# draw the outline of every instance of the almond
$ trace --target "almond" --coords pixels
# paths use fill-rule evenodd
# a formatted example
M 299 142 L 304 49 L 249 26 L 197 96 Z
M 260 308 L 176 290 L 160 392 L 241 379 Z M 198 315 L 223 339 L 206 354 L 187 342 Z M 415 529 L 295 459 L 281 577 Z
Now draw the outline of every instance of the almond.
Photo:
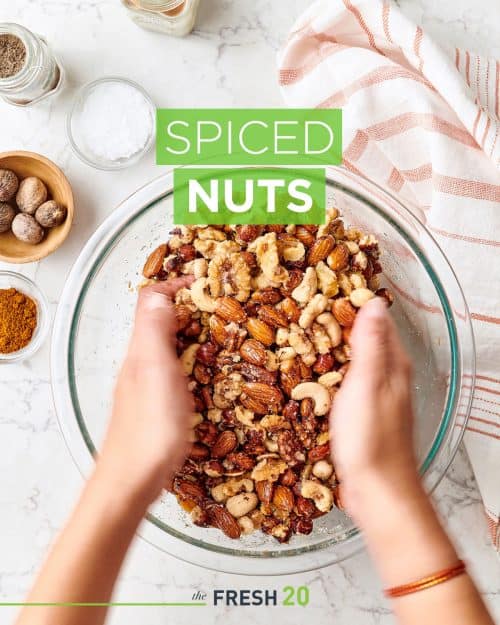
M 327 354 L 322 354 L 318 356 L 316 361 L 313 366 L 313 370 L 316 374 L 321 375 L 331 371 L 334 365 L 334 357 L 329 353 L 325 353 Z
M 282 485 L 277 485 L 275 489 L 272 501 L 275 506 L 281 510 L 288 513 L 292 512 L 294 504 L 294 497 L 293 493 L 290 488 Z
M 259 319 L 251 317 L 253 318 L 248 319 L 246 327 L 249 333 L 255 340 L 259 341 L 266 346 L 270 346 L 274 343 L 275 337 L 273 329 L 269 325 L 263 321 Z
M 295 238 L 301 242 L 307 247 L 313 245 L 315 238 L 313 233 L 312 233 L 303 226 L 299 225 L 295 230 L 294 234 Z
M 298 323 L 301 314 L 301 310 L 293 298 L 287 297 L 280 302 L 280 307 L 289 322 Z
M 231 452 L 237 447 L 238 441 L 235 433 L 231 430 L 226 430 L 221 432 L 215 441 L 213 446 L 211 452 L 213 458 L 224 458 L 227 454 Z
M 247 409 L 258 415 L 266 415 L 269 411 L 269 406 L 268 406 L 262 402 L 250 397 L 246 395 L 241 395 L 239 399 L 240 399 L 242 405 Z
M 231 297 L 221 297 L 216 300 L 215 309 L 215 313 L 224 320 L 232 322 L 241 323 L 246 319 L 246 315 L 240 303 L 235 299 Z
M 292 368 L 288 370 L 282 370 L 280 374 L 280 380 L 281 386 L 286 395 L 291 396 L 292 391 L 301 381 L 300 369 L 295 363 Z
M 273 287 L 267 287 L 267 288 L 256 291 L 252 294 L 251 299 L 252 301 L 263 304 L 276 304 L 283 298 L 279 290 Z
M 273 495 L 274 488 L 274 484 L 272 482 L 265 480 L 255 482 L 255 486 L 256 492 L 258 497 L 261 502 L 267 504 L 271 503 Z
M 181 304 L 175 306 L 175 312 L 177 324 L 177 330 L 178 332 L 183 330 L 191 323 L 192 319 L 192 315 L 191 311 L 188 306 Z
M 244 393 L 251 398 L 256 400 L 268 406 L 268 410 L 274 410 L 278 411 L 281 407 L 283 400 L 283 396 L 280 390 L 276 386 L 272 386 L 268 384 L 257 382 L 247 382 L 242 385 L 242 393 Z
M 263 345 L 258 341 L 254 339 L 248 339 L 243 342 L 240 348 L 240 354 L 243 359 L 247 362 L 257 366 L 261 366 L 265 365 L 267 358 L 266 351 Z
M 215 315 L 211 315 L 209 322 L 209 327 L 212 338 L 217 344 L 223 347 L 228 337 L 227 336 L 226 325 L 222 319 L 218 316 L 214 314 Z
M 268 305 L 263 305 L 258 309 L 258 314 L 259 318 L 270 326 L 274 328 L 283 327 L 288 327 L 288 321 L 284 313 L 281 312 L 272 306 Z
M 276 382 L 276 373 L 268 370 L 267 368 L 254 365 L 250 363 L 245 362 L 241 364 L 240 372 L 242 376 L 249 382 L 260 382 L 269 385 L 274 385 Z
M 189 458 L 196 461 L 201 460 L 205 460 L 209 458 L 210 452 L 207 446 L 199 442 L 195 442 L 192 446 L 189 453 Z
M 208 511 L 209 519 L 212 525 L 213 526 L 223 531 L 229 538 L 236 539 L 240 537 L 241 529 L 236 520 L 225 507 L 219 504 L 214 504 L 209 506 Z
M 328 256 L 327 262 L 331 269 L 335 271 L 339 271 L 344 269 L 348 266 L 349 262 L 349 251 L 347 247 L 344 243 L 339 243 Z
M 320 261 L 325 259 L 332 251 L 335 245 L 335 240 L 331 235 L 327 235 L 317 239 L 310 248 L 307 257 L 307 262 L 309 266 L 316 265 Z
M 197 501 L 204 498 L 206 494 L 202 486 L 197 483 L 184 479 L 175 479 L 173 486 L 173 492 L 181 499 L 188 499 L 192 500 Z
M 163 262 L 167 253 L 167 244 L 161 244 L 150 254 L 143 268 L 143 276 L 148 279 L 155 277 L 159 273 L 163 267 Z
M 353 307 L 348 298 L 344 297 L 345 298 L 339 298 L 334 300 L 332 304 L 332 312 L 338 322 L 342 326 L 347 327 L 351 327 L 354 323 L 356 315 L 356 309 Z

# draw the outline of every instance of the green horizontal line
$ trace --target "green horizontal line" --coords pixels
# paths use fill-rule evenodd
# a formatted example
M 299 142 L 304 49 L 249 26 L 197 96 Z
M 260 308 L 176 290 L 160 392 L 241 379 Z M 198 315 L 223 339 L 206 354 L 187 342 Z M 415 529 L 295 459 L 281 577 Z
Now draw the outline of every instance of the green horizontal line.
M 0 602 L 0 607 L 22 607 L 26 606 L 33 607 L 149 607 L 194 607 L 207 606 L 207 602 L 52 602 Z

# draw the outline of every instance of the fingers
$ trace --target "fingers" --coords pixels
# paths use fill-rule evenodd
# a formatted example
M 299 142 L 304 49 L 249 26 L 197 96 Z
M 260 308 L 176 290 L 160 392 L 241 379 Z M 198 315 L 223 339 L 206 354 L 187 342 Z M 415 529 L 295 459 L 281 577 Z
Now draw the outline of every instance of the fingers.
M 364 380 L 378 386 L 389 376 L 400 371 L 409 372 L 409 360 L 402 345 L 394 322 L 388 312 L 385 302 L 380 298 L 374 298 L 362 307 L 357 316 L 351 336 L 352 358 L 351 369 L 363 376 Z
M 158 282 L 152 285 L 142 288 L 140 292 L 137 305 L 134 329 L 131 348 L 136 348 L 147 353 L 148 350 L 155 350 L 159 347 L 163 347 L 166 342 L 170 345 L 173 341 L 176 329 L 176 321 L 173 303 L 173 299 L 179 289 L 190 285 L 194 279 L 191 275 L 162 282 Z

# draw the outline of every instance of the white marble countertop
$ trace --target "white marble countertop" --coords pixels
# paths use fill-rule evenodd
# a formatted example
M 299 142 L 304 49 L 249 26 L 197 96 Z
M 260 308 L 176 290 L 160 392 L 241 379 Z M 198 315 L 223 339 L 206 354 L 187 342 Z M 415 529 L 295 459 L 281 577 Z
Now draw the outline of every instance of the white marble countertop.
M 61 58 L 70 78 L 62 95 L 33 109 L 17 109 L 0 102 L 0 150 L 25 149 L 43 153 L 64 168 L 76 194 L 76 219 L 69 239 L 59 251 L 39 264 L 15 267 L 35 279 L 48 296 L 53 314 L 66 276 L 85 240 L 122 199 L 159 173 L 152 152 L 131 170 L 113 173 L 96 171 L 85 165 L 72 153 L 65 134 L 65 117 L 78 85 L 105 75 L 124 75 L 142 84 L 158 105 L 184 107 L 279 106 L 281 102 L 276 79 L 275 52 L 295 18 L 312 0 L 203 0 L 195 33 L 180 41 L 138 30 L 131 22 L 117 0 L 19 0 L 1 3 L 0 20 L 20 23 L 44 35 Z M 83 483 L 60 434 L 52 403 L 49 375 L 49 343 L 28 363 L 1 368 L 0 375 L 0 588 L 0 601 L 22 601 L 49 546 L 70 510 Z M 214 588 L 283 588 L 286 584 L 310 586 L 311 600 L 307 610 L 278 608 L 212 608 L 194 612 L 192 608 L 116 608 L 109 622 L 124 625 L 190 624 L 200 619 L 207 625 L 218 623 L 279 623 L 298 624 L 313 616 L 318 625 L 329 623 L 356 625 L 393 623 L 389 607 L 382 597 L 377 577 L 365 553 L 338 565 L 308 573 L 278 578 L 247 578 L 212 572 L 175 560 L 139 539 L 135 543 L 118 585 L 117 601 L 187 601 L 197 588 L 209 592 Z M 467 458 L 462 451 L 435 494 L 445 523 L 471 568 L 490 607 L 500 620 L 500 567 L 489 541 L 478 492 Z M 419 22 L 442 43 L 467 46 L 485 54 L 500 57 L 500 6 L 496 0 L 396 0 L 406 14 Z M 0 607 L 0 624 L 12 622 L 14 609 Z

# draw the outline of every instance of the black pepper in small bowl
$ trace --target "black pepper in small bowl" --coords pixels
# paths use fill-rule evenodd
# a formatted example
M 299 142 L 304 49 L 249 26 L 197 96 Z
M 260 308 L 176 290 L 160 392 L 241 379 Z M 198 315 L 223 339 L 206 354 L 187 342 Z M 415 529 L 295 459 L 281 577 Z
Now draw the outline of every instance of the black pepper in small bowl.
M 15 35 L 9 34 L 0 34 L 0 79 L 9 78 L 19 73 L 25 65 L 26 59 L 26 48 L 22 40 Z

